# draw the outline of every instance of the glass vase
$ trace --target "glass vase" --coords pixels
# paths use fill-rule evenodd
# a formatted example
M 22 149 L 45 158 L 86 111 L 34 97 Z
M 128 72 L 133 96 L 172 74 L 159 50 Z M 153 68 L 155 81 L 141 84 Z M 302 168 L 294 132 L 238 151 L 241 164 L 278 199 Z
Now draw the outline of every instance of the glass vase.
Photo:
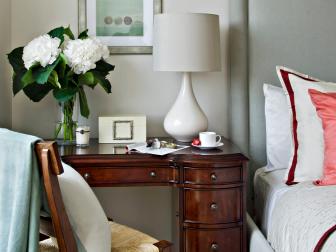
M 58 104 L 59 108 L 58 107 L 59 113 L 57 123 L 56 122 L 55 137 L 59 145 L 73 145 L 76 143 L 75 138 L 75 131 L 77 127 L 78 117 L 78 103 L 76 97 L 76 96 L 71 99 L 65 102 L 61 102 Z

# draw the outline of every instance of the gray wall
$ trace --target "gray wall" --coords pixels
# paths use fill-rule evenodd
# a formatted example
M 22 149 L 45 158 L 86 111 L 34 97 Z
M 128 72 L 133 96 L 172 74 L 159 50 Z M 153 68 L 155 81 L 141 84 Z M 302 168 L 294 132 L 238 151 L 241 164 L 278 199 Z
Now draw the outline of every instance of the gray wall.
M 0 127 L 7 127 L 7 128 L 11 127 L 11 88 L 9 75 L 8 66 L 5 54 L 9 52 L 10 48 L 10 37 L 11 33 L 10 24 L 10 0 L 2 0 L 0 3 L 0 32 L 1 36 L 0 43 Z
M 259 0 L 254 0 L 249 2 L 249 90 L 250 136 L 250 154 L 252 158 L 254 168 L 262 166 L 266 163 L 265 136 L 265 124 L 263 107 L 264 101 L 262 90 L 262 86 L 265 82 L 277 85 L 280 85 L 275 70 L 275 65 L 284 65 L 297 70 L 327 81 L 336 81 L 336 48 L 335 44 L 336 38 L 336 17 L 335 13 L 336 7 L 336 1 L 332 0 L 325 0 L 321 1 L 311 0 L 283 0 L 279 1 Z

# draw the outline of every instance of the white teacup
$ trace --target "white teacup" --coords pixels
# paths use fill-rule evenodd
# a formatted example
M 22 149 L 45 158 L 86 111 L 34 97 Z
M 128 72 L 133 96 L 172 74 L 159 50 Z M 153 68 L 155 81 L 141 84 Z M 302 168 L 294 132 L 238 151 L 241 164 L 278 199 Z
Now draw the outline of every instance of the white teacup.
M 214 147 L 218 145 L 221 141 L 221 136 L 215 134 L 217 133 L 213 132 L 200 132 L 199 135 L 199 137 L 201 144 L 202 147 Z

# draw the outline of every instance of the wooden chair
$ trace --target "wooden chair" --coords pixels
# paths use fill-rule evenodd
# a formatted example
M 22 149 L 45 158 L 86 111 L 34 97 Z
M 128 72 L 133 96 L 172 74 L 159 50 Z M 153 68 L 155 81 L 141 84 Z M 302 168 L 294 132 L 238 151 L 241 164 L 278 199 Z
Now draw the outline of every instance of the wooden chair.
M 51 218 L 41 218 L 40 227 L 40 233 L 41 233 L 49 237 L 55 237 L 57 241 L 58 251 L 63 252 L 77 252 L 76 242 L 74 236 L 64 205 L 57 176 L 63 173 L 63 169 L 58 152 L 57 144 L 54 142 L 41 142 L 36 144 L 35 149 L 38 158 L 40 170 L 43 177 L 43 181 L 49 206 Z M 157 251 L 162 252 L 171 252 L 172 243 L 162 240 L 163 241 L 158 241 L 151 237 L 138 231 L 116 223 L 110 222 L 118 230 L 123 230 L 127 229 L 128 232 L 141 238 L 147 238 L 147 240 L 151 240 Z M 112 247 L 112 251 L 123 251 L 119 249 Z M 112 245 L 113 247 L 113 238 L 112 237 Z M 140 240 L 137 244 L 141 244 Z M 52 249 L 47 251 L 53 251 Z

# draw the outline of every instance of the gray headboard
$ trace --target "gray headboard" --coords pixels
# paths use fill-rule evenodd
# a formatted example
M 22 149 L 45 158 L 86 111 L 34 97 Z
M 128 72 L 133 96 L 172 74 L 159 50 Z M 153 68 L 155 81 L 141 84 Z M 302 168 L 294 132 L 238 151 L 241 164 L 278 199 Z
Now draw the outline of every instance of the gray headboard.
M 317 1 L 313 0 L 250 0 L 236 0 L 230 2 L 230 92 L 231 96 L 230 105 L 231 114 L 230 129 L 230 137 L 250 158 L 250 183 L 256 169 L 266 164 L 265 129 L 263 83 L 280 85 L 275 69 L 276 65 L 283 65 L 326 81 L 336 81 L 336 0 L 330 0 Z
M 328 81 L 336 81 L 336 0 L 330 0 L 317 1 L 313 0 L 283 0 L 279 1 L 273 0 L 256 0 L 250 1 L 244 0 L 232 1 L 231 12 L 230 50 L 231 56 L 231 94 L 233 98 L 231 102 L 231 137 L 242 149 L 247 151 L 252 161 L 252 169 L 266 164 L 265 135 L 264 101 L 262 86 L 264 82 L 280 86 L 275 70 L 275 65 L 284 65 L 315 77 Z M 238 48 L 244 44 L 248 46 L 247 55 L 242 55 L 245 51 Z M 241 140 L 247 135 L 245 125 L 248 125 L 248 143 Z M 246 42 L 242 31 L 248 33 Z M 244 63 L 244 57 L 246 57 L 248 64 Z M 248 106 L 244 104 L 248 101 Z

